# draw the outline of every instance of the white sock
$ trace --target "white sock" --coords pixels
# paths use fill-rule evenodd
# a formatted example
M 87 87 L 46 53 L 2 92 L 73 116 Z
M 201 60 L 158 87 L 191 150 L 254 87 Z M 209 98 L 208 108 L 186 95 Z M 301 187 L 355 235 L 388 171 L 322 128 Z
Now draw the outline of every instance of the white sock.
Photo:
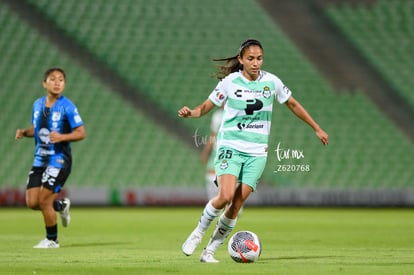
M 208 199 L 210 200 L 217 195 L 218 191 L 218 189 L 214 182 L 216 175 L 213 173 L 207 173 L 206 176 L 206 190 Z
M 200 219 L 197 227 L 198 231 L 202 234 L 206 233 L 205 232 L 209 227 L 214 219 L 221 213 L 222 209 L 217 209 L 212 206 L 211 201 L 209 201 L 206 205 L 204 209 Z
M 217 224 L 215 231 L 214 231 L 206 248 L 206 250 L 210 251 L 214 253 L 217 249 L 224 241 L 228 236 L 232 230 L 235 226 L 237 221 L 237 217 L 236 219 L 231 219 L 227 218 L 223 213 L 220 218 Z

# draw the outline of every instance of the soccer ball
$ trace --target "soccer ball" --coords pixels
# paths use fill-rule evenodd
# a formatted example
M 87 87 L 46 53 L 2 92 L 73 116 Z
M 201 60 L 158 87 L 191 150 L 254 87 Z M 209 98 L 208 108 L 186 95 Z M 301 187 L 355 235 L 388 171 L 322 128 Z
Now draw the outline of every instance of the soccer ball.
M 250 231 L 239 231 L 234 234 L 230 239 L 228 243 L 228 252 L 231 258 L 235 261 L 241 263 L 248 263 L 257 261 L 261 253 L 261 244 L 259 239 L 257 235 Z

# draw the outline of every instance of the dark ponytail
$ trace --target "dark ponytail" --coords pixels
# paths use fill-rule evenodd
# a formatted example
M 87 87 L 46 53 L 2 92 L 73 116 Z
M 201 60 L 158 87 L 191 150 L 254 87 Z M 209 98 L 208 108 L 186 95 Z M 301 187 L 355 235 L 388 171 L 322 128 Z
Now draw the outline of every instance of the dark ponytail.
M 215 73 L 215 77 L 221 80 L 225 77 L 231 73 L 236 72 L 243 69 L 243 65 L 239 63 L 238 58 L 238 56 L 242 57 L 244 53 L 244 52 L 248 47 L 253 46 L 253 45 L 258 46 L 263 50 L 261 43 L 257 40 L 251 39 L 250 39 L 243 41 L 238 50 L 237 55 L 230 57 L 224 58 L 212 59 L 213 61 L 222 62 L 224 61 L 226 63 L 223 65 L 219 65 L 216 67 L 220 70 L 219 71 Z

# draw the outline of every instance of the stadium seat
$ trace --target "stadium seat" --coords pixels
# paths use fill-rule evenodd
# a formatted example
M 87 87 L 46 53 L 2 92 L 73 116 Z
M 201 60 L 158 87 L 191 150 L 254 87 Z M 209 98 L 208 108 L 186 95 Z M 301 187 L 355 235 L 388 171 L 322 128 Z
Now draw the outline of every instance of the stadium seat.
M 174 1 L 115 0 L 99 1 L 85 0 L 75 4 L 71 1 L 30 0 L 29 2 L 59 27 L 130 83 L 140 94 L 159 106 L 171 117 L 176 117 L 177 110 L 183 105 L 194 106 L 204 101 L 218 81 L 211 76 L 216 70 L 210 58 L 235 55 L 240 41 L 254 36 L 263 43 L 266 55 L 264 69 L 278 75 L 330 135 L 330 144 L 326 147 L 321 146 L 311 129 L 300 121 L 283 105 L 275 104 L 269 148 L 268 164 L 262 179 L 263 183 L 284 188 L 405 188 L 412 185 L 413 171 L 400 168 L 408 157 L 414 155 L 413 144 L 359 91 L 335 91 L 255 1 L 245 1 L 242 6 L 237 0 L 222 1 L 214 0 L 205 5 L 195 1 L 178 0 Z M 20 108 L 22 117 L 16 117 L 14 125 L 9 120 L 1 122 L 8 133 L 14 133 L 16 127 L 26 123 L 33 99 L 41 92 L 39 79 L 46 65 L 57 59 L 67 69 L 69 77 L 67 95 L 78 104 L 87 126 L 88 139 L 73 146 L 75 162 L 71 183 L 81 185 L 85 182 L 94 186 L 195 186 L 204 186 L 204 169 L 200 163 L 196 146 L 190 147 L 146 118 L 146 114 L 134 109 L 114 92 L 105 87 L 18 18 L 1 4 L 0 19 L 3 27 L 0 45 L 13 43 L 13 50 L 8 49 L 4 64 L 16 64 L 5 74 L 0 74 L 1 83 L 24 99 L 17 105 L 12 105 L 12 99 L 6 98 L 0 104 L 12 112 L 14 108 Z M 370 8 L 356 9 L 343 6 L 344 20 L 340 10 L 329 9 L 330 16 L 344 28 L 346 19 L 360 24 L 352 27 L 352 39 L 356 41 L 359 33 L 371 33 L 364 27 L 373 26 L 379 8 L 371 15 Z M 274 151 L 279 141 L 288 149 L 302 149 L 305 155 L 303 159 L 278 162 Z M 6 178 L 14 185 L 20 184 L 30 165 L 30 155 L 25 162 L 18 165 L 7 175 L 0 171 L 0 178 Z M 9 140 L 0 146 L 0 153 L 13 148 L 13 154 L 25 155 L 32 150 L 33 144 L 26 141 L 18 145 Z M 370 46 L 388 51 L 394 47 L 377 26 L 375 35 L 364 36 L 366 40 L 384 44 Z M 274 173 L 278 164 L 299 164 L 310 165 L 310 170 L 302 173 Z M 180 120 L 187 128 L 190 137 L 198 129 L 208 129 L 209 117 L 198 120 Z M 413 63 L 407 60 L 406 67 L 390 67 L 390 71 L 413 71 Z M 413 86 L 410 79 L 395 77 L 394 85 Z M 385 60 L 402 60 L 406 50 L 399 50 Z M 254 20 L 244 21 L 239 19 L 239 14 L 257 14 Z M 33 95 L 24 97 L 25 84 L 34 90 Z M 18 80 L 23 69 L 26 77 L 24 84 Z M 392 17 L 395 12 L 384 12 L 380 15 Z M 28 43 L 22 43 L 29 32 L 31 36 Z M 372 62 L 379 62 L 377 56 L 371 56 Z M 381 6 L 388 6 L 386 1 L 379 1 Z M 405 12 L 407 22 L 413 17 Z M 36 62 L 26 62 L 33 56 Z M 414 37 L 402 35 L 411 41 Z
M 327 14 L 338 27 L 342 30 L 345 35 L 349 37 L 367 58 L 380 72 L 384 77 L 407 102 L 414 108 L 414 95 L 411 90 L 414 80 L 410 75 L 414 68 L 414 58 L 412 47 L 414 40 L 412 29 L 414 21 L 414 2 L 410 1 L 389 1 L 381 0 L 369 7 L 357 6 L 352 8 L 343 5 L 337 6 L 332 5 L 327 11 Z

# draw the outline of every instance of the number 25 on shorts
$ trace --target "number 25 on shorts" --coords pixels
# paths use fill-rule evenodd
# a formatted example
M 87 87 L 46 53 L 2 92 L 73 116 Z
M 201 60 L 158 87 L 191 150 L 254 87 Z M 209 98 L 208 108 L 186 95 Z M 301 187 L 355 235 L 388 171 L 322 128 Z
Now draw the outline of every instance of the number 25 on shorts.
M 232 157 L 233 151 L 231 150 L 221 150 L 219 156 L 218 154 L 218 158 L 219 160 L 226 159 L 231 159 Z

